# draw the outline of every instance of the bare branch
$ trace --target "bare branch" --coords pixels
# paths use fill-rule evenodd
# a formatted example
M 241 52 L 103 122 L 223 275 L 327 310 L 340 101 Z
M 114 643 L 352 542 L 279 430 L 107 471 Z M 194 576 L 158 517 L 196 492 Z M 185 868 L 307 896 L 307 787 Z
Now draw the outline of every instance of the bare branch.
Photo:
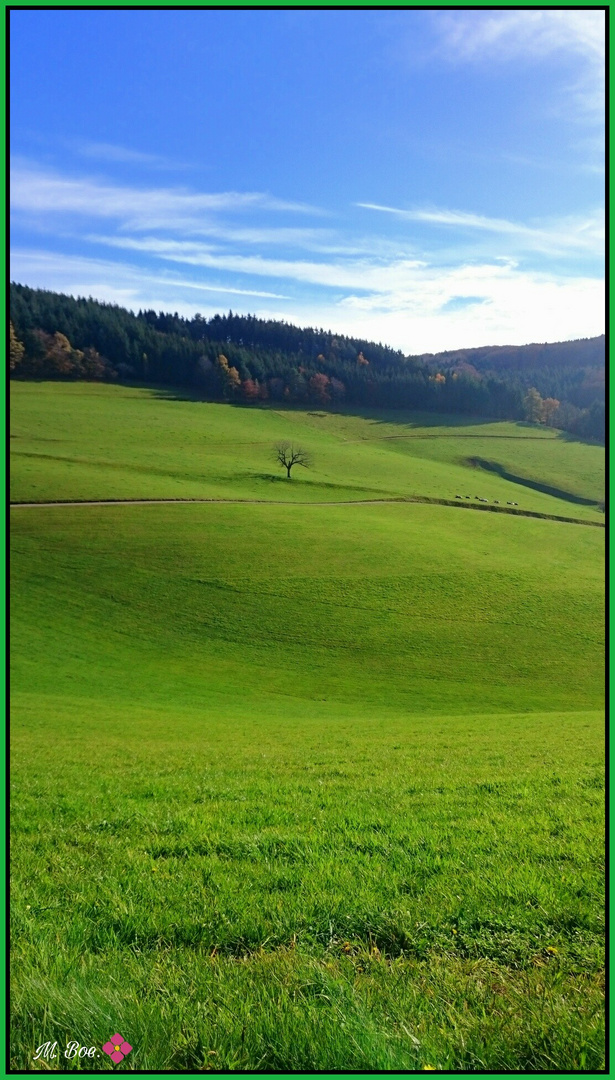
M 291 474 L 291 470 L 294 465 L 298 465 L 307 468 L 313 464 L 311 454 L 306 449 L 286 440 L 276 443 L 273 449 L 274 458 L 279 464 L 287 469 L 287 477 L 290 478 Z

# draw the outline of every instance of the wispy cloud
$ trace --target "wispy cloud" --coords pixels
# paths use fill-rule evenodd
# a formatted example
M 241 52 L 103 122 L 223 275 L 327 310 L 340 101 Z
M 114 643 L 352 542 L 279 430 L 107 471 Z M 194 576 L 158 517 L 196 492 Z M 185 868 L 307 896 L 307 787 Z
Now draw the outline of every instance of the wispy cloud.
M 569 217 L 538 227 L 463 211 L 439 208 L 427 209 L 401 209 L 373 203 L 357 203 L 362 208 L 395 215 L 408 221 L 450 227 L 463 230 L 476 230 L 515 239 L 518 247 L 553 255 L 577 250 L 601 258 L 604 253 L 605 236 L 603 214 L 597 211 L 586 217 Z
M 116 184 L 89 178 L 76 178 L 41 169 L 27 161 L 16 159 L 11 170 L 11 208 L 14 213 L 37 219 L 40 226 L 47 228 L 52 219 L 62 217 L 108 219 L 123 233 L 137 233 L 152 230 L 208 238 L 226 243 L 300 248 L 325 254 L 353 255 L 373 250 L 373 240 L 345 241 L 331 228 L 269 224 L 268 215 L 297 214 L 302 219 L 310 215 L 320 218 L 327 215 L 320 209 L 301 203 L 283 200 L 266 193 L 250 192 L 195 193 L 175 188 L 146 188 Z M 257 224 L 258 216 L 267 218 L 263 224 Z
M 527 223 L 440 207 L 405 209 L 373 202 L 358 203 L 377 225 L 368 235 L 357 234 L 356 221 L 327 222 L 327 229 L 281 217 L 319 211 L 263 193 L 224 192 L 204 193 L 164 187 L 144 188 L 54 173 L 17 161 L 11 200 L 25 235 L 38 237 L 12 254 L 13 279 L 78 295 L 91 295 L 132 308 L 173 309 L 185 314 L 211 314 L 232 302 L 233 308 L 305 324 L 320 325 L 394 344 L 408 352 L 436 351 L 444 348 L 585 336 L 602 331 L 604 299 L 598 264 L 603 248 L 600 215 Z M 382 228 L 384 214 L 400 223 L 393 230 Z M 446 248 L 434 234 L 445 230 L 452 239 Z M 573 271 L 578 266 L 595 266 L 595 276 Z M 552 259 L 560 257 L 559 271 Z
M 72 144 L 78 155 L 90 159 L 108 162 L 134 164 L 147 166 L 158 169 L 174 168 L 174 169 L 183 167 L 176 162 L 173 162 L 161 155 L 148 153 L 117 145 L 103 142 L 87 142 Z
M 600 10 L 559 9 L 482 11 L 477 10 L 442 13 L 433 23 L 440 40 L 440 51 L 455 62 L 500 63 L 559 55 L 573 58 L 577 63 L 577 71 L 568 84 L 570 95 L 582 112 L 599 116 L 604 112 L 605 56 L 605 12 Z
M 340 290 L 346 288 L 370 290 L 388 289 L 402 278 L 408 269 L 421 265 L 418 260 L 404 259 L 388 261 L 363 258 L 336 262 L 319 262 L 300 259 L 289 259 L 265 258 L 259 255 L 240 255 L 213 252 L 210 247 L 191 241 L 179 241 L 161 240 L 155 237 L 139 238 L 95 236 L 96 241 L 112 247 L 154 254 L 164 260 L 228 272 L 298 281 Z
M 314 295 L 299 295 L 290 300 L 278 294 L 256 290 L 219 287 L 214 285 L 167 273 L 144 272 L 141 267 L 115 261 L 21 249 L 13 254 L 12 274 L 15 279 L 77 295 L 90 295 L 133 309 L 175 310 L 189 316 L 198 311 L 206 315 L 215 313 L 225 292 L 241 298 L 260 297 L 258 312 L 263 317 L 287 319 L 305 325 L 321 325 L 348 334 L 385 342 L 411 353 L 432 352 L 449 348 L 568 339 L 601 332 L 603 326 L 604 298 L 602 281 L 588 277 L 560 278 L 522 270 L 510 263 L 442 268 L 421 264 L 396 269 L 396 278 L 383 266 L 381 278 L 371 292 L 332 291 L 316 300 Z M 252 306 L 240 305 L 240 310 L 252 310 Z
M 557 9 L 517 9 L 519 10 L 483 11 L 478 10 L 450 12 L 439 18 L 437 24 L 445 44 L 460 58 L 472 58 L 489 52 L 493 55 L 515 59 L 521 53 L 542 56 L 563 51 L 579 54 L 591 61 L 602 62 L 605 54 L 605 12 L 601 10 Z
M 251 226 L 231 225 L 221 220 L 212 219 L 190 230 L 190 235 L 201 237 L 226 244 L 300 249 L 323 254 L 353 256 L 374 252 L 374 238 L 344 242 L 334 230 L 304 228 L 299 227 Z M 163 250 L 167 244 L 172 248 L 175 241 L 165 241 L 159 238 L 150 238 L 138 241 L 140 250 Z M 208 244 L 203 239 L 194 247 L 200 251 L 207 247 L 213 250 L 216 245 Z M 98 242 L 109 243 L 109 238 L 91 234 L 88 239 Z M 393 246 L 387 243 L 387 251 Z M 134 246 L 132 240 L 128 246 Z
M 272 224 L 270 218 L 282 214 L 321 214 L 320 209 L 257 192 L 192 192 L 176 188 L 142 188 L 91 179 L 75 178 L 39 169 L 17 159 L 11 175 L 11 209 L 41 230 L 49 230 L 53 222 L 69 221 L 74 233 L 79 219 L 105 220 L 114 226 L 115 235 L 85 234 L 98 242 L 212 267 L 215 249 L 233 247 L 235 251 L 217 257 L 228 259 L 226 269 L 313 281 L 313 264 L 308 262 L 287 259 L 265 260 L 260 256 L 238 255 L 236 248 L 278 247 L 286 252 L 304 250 L 327 258 L 328 271 L 318 267 L 317 276 L 339 273 L 338 283 L 345 287 L 357 281 L 353 270 L 348 270 L 348 261 L 358 264 L 377 255 L 388 262 L 423 253 L 412 235 L 392 240 L 376 235 L 346 237 L 333 228 Z M 491 217 L 457 209 L 430 207 L 405 209 L 371 202 L 358 202 L 356 206 L 417 224 L 455 230 L 458 236 L 479 232 L 506 241 L 507 251 L 492 251 L 492 255 L 531 252 L 552 256 L 576 254 L 600 259 L 605 249 L 602 212 L 532 224 Z M 171 233 L 175 239 L 163 239 Z
M 86 178 L 70 178 L 48 171 L 40 170 L 17 160 L 11 171 L 11 209 L 32 214 L 58 213 L 116 219 L 124 228 L 138 230 L 155 228 L 192 230 L 199 227 L 207 214 L 223 211 L 239 212 L 244 210 L 309 214 L 321 214 L 319 210 L 305 204 L 282 200 L 266 193 L 252 192 L 237 192 L 199 193 L 177 188 L 153 188 L 145 189 L 116 185 Z
M 280 300 L 291 299 L 284 294 L 247 288 L 237 288 L 224 283 L 202 282 L 144 272 L 142 268 L 123 263 L 72 255 L 25 249 L 16 249 L 11 254 L 11 275 L 14 280 L 20 280 L 19 275 L 25 275 L 29 278 L 48 273 L 60 278 L 84 282 L 79 286 L 70 288 L 73 294 L 83 295 L 91 286 L 87 283 L 97 279 L 104 284 L 105 291 L 111 282 L 124 281 L 123 296 L 127 293 L 126 283 L 131 284 L 135 297 L 152 285 L 158 288 L 169 286 L 176 290 L 190 289 L 205 293 Z

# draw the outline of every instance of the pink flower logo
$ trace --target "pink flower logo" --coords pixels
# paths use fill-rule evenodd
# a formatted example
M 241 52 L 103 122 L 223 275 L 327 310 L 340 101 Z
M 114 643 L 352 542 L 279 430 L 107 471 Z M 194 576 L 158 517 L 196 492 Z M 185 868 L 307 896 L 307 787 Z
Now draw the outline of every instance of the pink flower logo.
M 102 1048 L 104 1052 L 108 1054 L 113 1062 L 117 1064 L 123 1060 L 132 1050 L 132 1046 L 127 1042 L 123 1038 L 120 1034 L 114 1034 L 108 1042 L 104 1044 Z

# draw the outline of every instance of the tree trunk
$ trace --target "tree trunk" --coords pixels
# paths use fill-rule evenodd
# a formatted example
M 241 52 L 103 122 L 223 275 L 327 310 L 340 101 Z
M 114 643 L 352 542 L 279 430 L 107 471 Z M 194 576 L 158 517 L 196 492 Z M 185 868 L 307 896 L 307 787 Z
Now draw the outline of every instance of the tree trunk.
M 292 463 L 288 465 L 286 465 L 287 469 L 287 478 L 290 479 L 291 477 L 291 473 Z

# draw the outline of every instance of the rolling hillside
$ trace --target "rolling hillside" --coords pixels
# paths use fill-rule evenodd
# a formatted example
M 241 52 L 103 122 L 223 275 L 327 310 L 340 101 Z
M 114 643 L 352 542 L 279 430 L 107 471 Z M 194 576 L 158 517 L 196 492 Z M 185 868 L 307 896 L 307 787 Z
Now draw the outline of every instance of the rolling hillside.
M 48 1039 L 102 1043 L 116 1029 L 134 1046 L 139 1068 L 181 1070 L 595 1070 L 603 1066 L 603 762 L 604 539 L 603 484 L 602 450 L 537 426 L 419 414 L 254 408 L 206 403 L 163 390 L 89 384 L 23 383 L 13 386 L 11 498 L 17 502 L 202 498 L 217 502 L 138 505 L 15 506 L 12 510 L 14 1068 L 31 1068 L 33 1047 Z M 286 481 L 271 460 L 271 446 L 288 437 L 311 449 L 315 465 Z M 510 502 L 542 519 L 401 500 L 438 498 L 453 501 L 458 494 Z
M 258 409 L 207 402 L 163 388 L 150 390 L 91 383 L 14 383 L 12 389 L 11 449 L 11 497 L 13 501 L 113 498 L 234 497 L 308 501 L 419 496 L 452 499 L 458 494 L 518 502 L 521 509 L 605 521 L 597 505 L 604 501 L 604 448 L 577 441 L 544 426 L 399 412 L 365 410 L 360 414 L 272 406 Z M 273 443 L 290 437 L 309 447 L 315 459 L 313 469 L 296 471 L 290 485 L 272 457 Z M 475 465 L 476 459 L 498 465 L 516 481 Z M 558 492 L 557 497 L 534 489 L 532 483 L 545 485 Z
M 181 387 L 208 400 L 255 405 L 266 401 L 310 407 L 352 405 L 353 409 L 372 408 L 425 410 L 430 413 L 447 412 L 458 417 L 487 416 L 504 419 L 540 421 L 576 436 L 605 443 L 605 382 L 604 337 L 548 344 L 474 349 L 414 357 L 381 344 L 278 321 L 235 315 L 186 318 L 152 310 L 135 313 L 114 305 L 14 284 L 10 287 L 10 373 L 15 380 L 93 380 L 154 383 L 176 388 Z

